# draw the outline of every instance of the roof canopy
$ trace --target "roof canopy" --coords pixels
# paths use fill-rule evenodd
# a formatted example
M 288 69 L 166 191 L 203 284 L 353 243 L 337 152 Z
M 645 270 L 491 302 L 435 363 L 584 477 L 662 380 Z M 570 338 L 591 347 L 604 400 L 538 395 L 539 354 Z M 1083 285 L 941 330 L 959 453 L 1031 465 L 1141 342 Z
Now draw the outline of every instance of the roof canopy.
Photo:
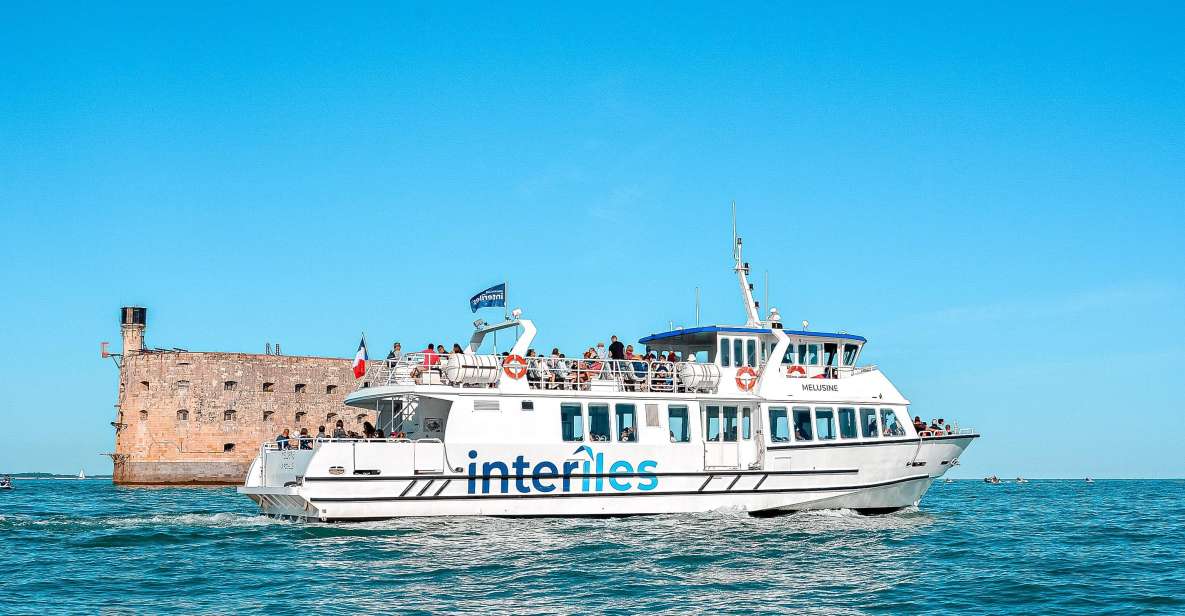
M 717 334 L 724 333 L 757 334 L 771 334 L 772 330 L 765 328 L 759 328 L 714 325 L 700 327 L 680 329 L 654 334 L 639 339 L 640 344 L 649 344 L 662 341 L 669 343 L 693 345 L 703 344 L 708 345 L 713 345 Z M 840 333 L 816 332 L 800 330 L 782 330 L 789 336 L 851 340 L 857 341 L 862 343 L 868 341 L 864 337 L 852 334 Z

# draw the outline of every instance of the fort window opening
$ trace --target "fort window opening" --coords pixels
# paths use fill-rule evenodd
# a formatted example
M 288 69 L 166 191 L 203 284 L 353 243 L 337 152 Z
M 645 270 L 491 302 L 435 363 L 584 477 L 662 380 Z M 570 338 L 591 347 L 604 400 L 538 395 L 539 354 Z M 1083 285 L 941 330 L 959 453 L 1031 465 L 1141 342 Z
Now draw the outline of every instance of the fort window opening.
M 224 391 L 236 391 L 238 383 L 235 381 L 224 381 Z
M 235 420 L 236 416 L 236 410 L 225 410 L 224 413 L 224 421 L 231 421 Z
M 182 390 L 188 389 L 190 385 L 190 381 L 186 380 L 177 380 L 175 386 L 176 384 L 177 389 Z
M 264 411 L 262 415 L 262 418 L 264 422 L 273 421 L 274 411 Z
M 146 410 L 141 410 L 139 413 L 139 417 L 140 421 L 147 421 L 148 417 L 148 411 Z
M 177 411 L 176 415 L 178 421 L 188 421 L 189 417 L 189 413 L 186 409 L 182 409 Z
M 262 386 L 262 392 L 274 392 L 274 388 L 275 384 L 272 382 L 265 382 Z
M 306 384 L 299 383 L 295 385 L 294 390 L 296 394 L 301 394 L 305 393 L 306 389 Z
M 150 390 L 150 385 L 149 381 L 140 381 L 139 385 L 141 391 L 145 391 L 145 392 Z
M 326 422 L 331 423 L 335 422 L 338 416 L 337 413 L 331 412 L 326 415 Z
M 299 424 L 304 422 L 307 413 L 302 411 L 295 414 L 295 422 Z
M 223 446 L 223 452 L 230 452 L 234 450 L 235 448 L 235 444 L 233 443 L 225 443 Z
M 358 414 L 355 419 L 357 423 L 361 423 L 366 420 L 366 414 Z
M 337 389 L 337 385 L 332 385 L 332 384 L 326 386 L 325 391 L 326 394 L 333 394 L 335 393 Z

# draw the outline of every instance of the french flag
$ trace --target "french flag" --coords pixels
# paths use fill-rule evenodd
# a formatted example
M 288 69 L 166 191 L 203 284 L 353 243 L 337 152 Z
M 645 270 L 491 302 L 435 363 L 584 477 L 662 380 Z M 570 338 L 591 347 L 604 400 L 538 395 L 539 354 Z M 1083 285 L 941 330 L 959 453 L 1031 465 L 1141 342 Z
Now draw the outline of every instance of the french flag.
M 363 336 L 353 362 L 353 372 L 356 379 L 360 378 L 366 374 L 366 362 L 368 359 L 367 351 L 365 341 L 365 337 Z

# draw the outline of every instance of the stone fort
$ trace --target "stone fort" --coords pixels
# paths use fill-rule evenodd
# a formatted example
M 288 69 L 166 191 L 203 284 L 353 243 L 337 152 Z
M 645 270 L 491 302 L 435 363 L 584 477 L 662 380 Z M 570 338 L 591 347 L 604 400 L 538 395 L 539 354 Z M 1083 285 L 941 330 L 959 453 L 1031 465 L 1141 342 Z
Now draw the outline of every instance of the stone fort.
M 147 310 L 141 307 L 121 308 L 122 353 L 114 356 L 119 364 L 118 398 L 114 425 L 113 481 L 118 484 L 241 484 L 262 442 L 274 439 L 286 427 L 295 435 L 304 427 L 313 435 L 322 424 L 330 433 L 336 420 L 343 420 L 346 430 L 362 431 L 363 421 L 375 422 L 374 412 L 344 406 L 344 398 L 356 385 L 350 359 L 280 355 L 278 350 L 264 354 L 209 352 L 150 348 L 145 345 Z

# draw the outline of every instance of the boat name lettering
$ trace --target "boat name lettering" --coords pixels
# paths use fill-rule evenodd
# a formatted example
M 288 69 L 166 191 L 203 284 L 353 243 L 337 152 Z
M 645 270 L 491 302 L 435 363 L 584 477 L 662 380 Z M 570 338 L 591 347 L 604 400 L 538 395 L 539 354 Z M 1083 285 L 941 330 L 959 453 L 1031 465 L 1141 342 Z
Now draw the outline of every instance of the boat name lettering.
M 650 491 L 656 489 L 659 480 L 655 473 L 658 463 L 654 460 L 643 460 L 635 465 L 625 460 L 616 460 L 606 466 L 604 454 L 594 451 L 589 445 L 582 445 L 574 451 L 572 455 L 587 454 L 588 460 L 568 460 L 558 463 L 545 460 L 534 464 L 522 455 L 516 456 L 513 462 L 491 461 L 478 463 L 478 452 L 474 450 L 469 451 L 467 490 L 469 494 L 490 494 L 491 480 L 497 481 L 495 490 L 503 494 L 510 492 L 511 484 L 518 493 L 548 493 L 558 490 L 562 492 L 602 492 L 606 485 L 613 491 L 624 492 L 635 488 L 640 491 Z M 571 477 L 578 472 L 581 476 Z
M 802 384 L 802 391 L 817 391 L 821 392 L 825 391 L 834 392 L 838 392 L 838 385 L 832 384 L 819 384 L 806 383 Z

